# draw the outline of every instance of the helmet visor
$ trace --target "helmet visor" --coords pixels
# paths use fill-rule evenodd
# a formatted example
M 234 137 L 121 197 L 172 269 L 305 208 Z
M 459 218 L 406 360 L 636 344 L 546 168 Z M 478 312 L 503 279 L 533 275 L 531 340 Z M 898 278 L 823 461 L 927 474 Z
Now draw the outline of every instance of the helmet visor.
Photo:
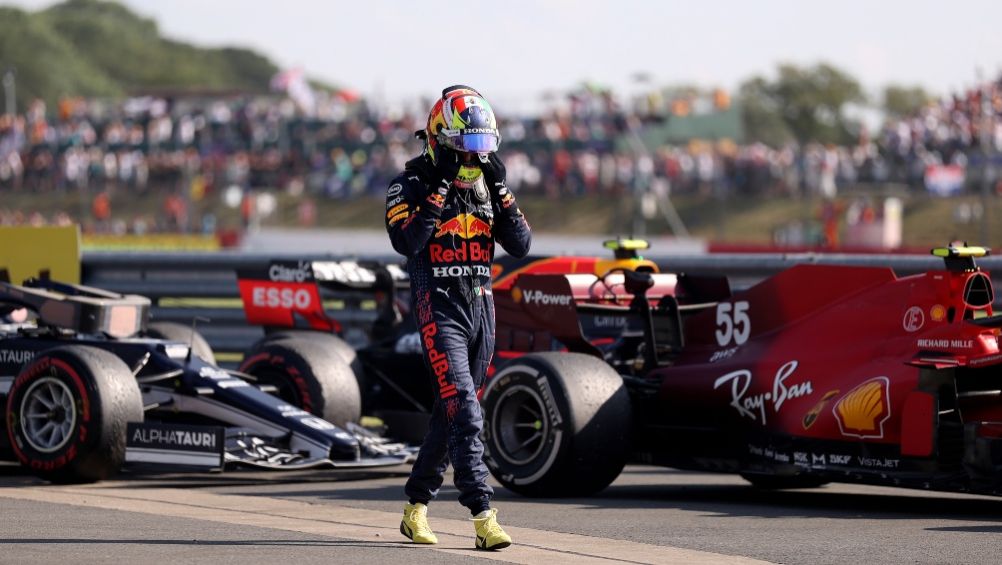
M 498 151 L 500 141 L 500 135 L 497 129 L 481 128 L 469 128 L 477 131 L 468 133 L 469 130 L 456 130 L 442 129 L 439 135 L 439 141 L 444 145 L 459 152 L 478 153 L 486 153 Z

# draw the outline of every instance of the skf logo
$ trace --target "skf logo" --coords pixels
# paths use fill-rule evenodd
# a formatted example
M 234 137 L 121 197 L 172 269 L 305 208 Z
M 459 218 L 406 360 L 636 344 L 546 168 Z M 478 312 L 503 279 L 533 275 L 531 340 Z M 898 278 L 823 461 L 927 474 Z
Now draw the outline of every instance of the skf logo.
M 864 382 L 847 393 L 833 408 L 833 412 L 839 424 L 841 433 L 846 436 L 862 438 L 882 438 L 884 434 L 883 425 L 890 417 L 889 390 L 889 381 L 887 377 L 877 377 Z
M 464 239 L 470 239 L 475 237 L 484 236 L 490 237 L 492 234 L 491 229 L 491 225 L 476 216 L 468 214 L 457 214 L 456 216 L 444 222 L 439 223 L 437 233 L 433 236 L 437 238 L 447 234 L 460 237 Z
M 805 415 L 802 421 L 803 429 L 808 429 L 812 426 L 827 403 L 830 400 L 838 394 L 840 390 L 834 390 L 826 393 L 819 402 L 812 407 Z

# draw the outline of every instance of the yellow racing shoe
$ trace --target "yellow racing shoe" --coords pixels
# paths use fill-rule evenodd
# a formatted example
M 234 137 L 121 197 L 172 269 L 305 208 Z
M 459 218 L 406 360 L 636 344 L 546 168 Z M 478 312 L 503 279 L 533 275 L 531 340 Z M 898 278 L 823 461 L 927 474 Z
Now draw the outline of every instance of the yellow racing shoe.
M 428 524 L 427 517 L 428 507 L 424 504 L 419 502 L 414 504 L 406 503 L 405 505 L 403 518 L 400 525 L 400 532 L 415 543 L 422 544 L 437 544 L 438 540 Z
M 479 514 L 473 518 L 476 534 L 476 548 L 484 550 L 495 550 L 505 548 L 511 545 L 512 541 L 511 537 L 504 531 L 498 523 L 496 518 L 497 510 L 492 508 Z

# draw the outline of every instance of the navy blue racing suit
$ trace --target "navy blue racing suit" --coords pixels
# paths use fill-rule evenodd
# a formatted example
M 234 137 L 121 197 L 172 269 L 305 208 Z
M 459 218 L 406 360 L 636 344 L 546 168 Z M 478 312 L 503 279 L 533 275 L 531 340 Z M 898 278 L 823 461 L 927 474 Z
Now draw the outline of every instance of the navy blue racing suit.
M 434 174 L 432 161 L 423 155 L 408 162 L 404 172 L 392 181 L 387 191 L 386 227 L 394 249 L 407 257 L 414 314 L 419 331 L 426 364 L 433 383 L 435 400 L 428 431 L 404 490 L 411 502 L 429 503 L 439 492 L 447 466 L 451 462 L 460 503 L 476 514 L 487 509 L 494 492 L 486 482 L 488 471 L 482 459 L 483 447 L 479 437 L 484 423 L 476 392 L 483 386 L 494 349 L 494 307 L 491 289 L 491 273 L 496 241 L 512 256 L 523 257 L 529 252 L 531 232 L 511 193 L 504 187 L 488 192 L 482 178 L 471 188 L 430 188 Z

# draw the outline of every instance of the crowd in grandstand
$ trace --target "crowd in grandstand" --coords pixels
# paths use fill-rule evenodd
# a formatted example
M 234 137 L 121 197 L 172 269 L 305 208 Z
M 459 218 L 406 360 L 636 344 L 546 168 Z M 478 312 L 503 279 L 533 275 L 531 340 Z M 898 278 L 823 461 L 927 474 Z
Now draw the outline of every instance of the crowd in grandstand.
M 360 101 L 320 95 L 308 119 L 291 99 L 277 96 L 144 97 L 116 103 L 99 100 L 66 99 L 53 109 L 36 100 L 23 115 L 0 115 L 0 189 L 46 193 L 73 190 L 101 191 L 105 187 L 187 193 L 195 188 L 208 195 L 235 185 L 244 189 L 272 188 L 334 199 L 383 194 L 387 182 L 421 147 L 412 132 L 423 127 L 424 113 L 389 113 Z M 539 117 L 502 117 L 503 150 L 510 185 L 519 192 L 551 195 L 620 194 L 650 187 L 680 193 L 816 193 L 833 197 L 841 187 L 861 182 L 901 182 L 919 188 L 928 165 L 949 164 L 965 165 L 986 140 L 995 152 L 1002 147 L 1002 89 L 995 83 L 932 103 L 910 116 L 891 121 L 873 135 L 863 133 L 855 145 L 838 147 L 813 143 L 778 147 L 718 140 L 645 148 L 632 141 L 649 125 L 663 122 L 666 116 L 637 111 L 608 93 L 579 92 Z M 11 220 L 8 212 L 0 222 Z

